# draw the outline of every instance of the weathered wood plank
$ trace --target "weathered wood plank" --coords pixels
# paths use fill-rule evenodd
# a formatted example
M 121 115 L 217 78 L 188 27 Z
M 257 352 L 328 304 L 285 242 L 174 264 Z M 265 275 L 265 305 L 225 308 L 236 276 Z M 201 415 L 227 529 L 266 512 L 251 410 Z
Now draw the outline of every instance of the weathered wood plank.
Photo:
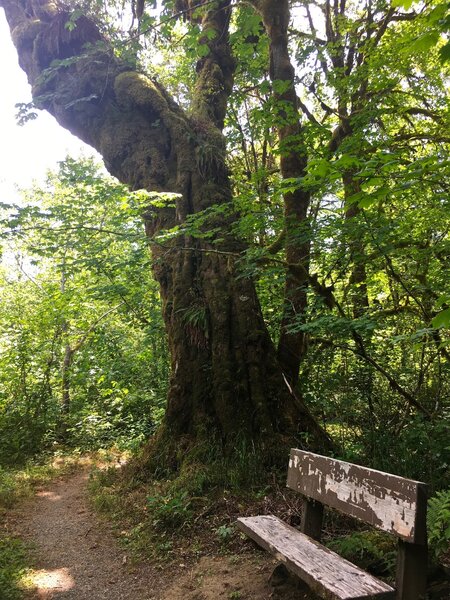
M 426 544 L 426 484 L 345 462 L 292 448 L 289 464 L 287 486 L 306 496 L 370 524 L 382 530 L 390 532 L 407 541 L 422 544 Z
M 306 582 L 311 589 L 322 597 L 328 600 L 361 600 L 366 599 L 387 600 L 395 597 L 395 591 L 392 587 L 368 574 L 330 550 L 273 516 L 258 516 L 247 518 L 240 518 L 237 522 L 239 528 L 251 538 L 285 564 L 288 569 Z

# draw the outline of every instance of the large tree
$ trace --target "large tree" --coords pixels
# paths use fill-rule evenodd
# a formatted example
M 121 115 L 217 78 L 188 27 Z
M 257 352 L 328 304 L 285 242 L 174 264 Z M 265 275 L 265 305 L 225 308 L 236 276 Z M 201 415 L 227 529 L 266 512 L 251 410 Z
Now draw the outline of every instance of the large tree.
M 246 248 L 233 233 L 232 195 L 227 164 L 223 128 L 236 65 L 229 43 L 231 0 L 202 3 L 178 2 L 176 9 L 200 28 L 199 43 L 203 48 L 196 66 L 195 84 L 188 112 L 177 104 L 160 83 L 119 57 L 93 17 L 71 12 L 64 6 L 43 0 L 1 0 L 22 67 L 27 74 L 35 103 L 55 116 L 59 123 L 99 151 L 111 173 L 131 188 L 177 193 L 174 205 L 150 206 L 145 212 L 145 222 L 153 256 L 153 270 L 160 287 L 171 356 L 172 370 L 165 422 L 159 436 L 157 454 L 163 451 L 173 465 L 180 449 L 214 441 L 230 453 L 239 439 L 244 445 L 257 444 L 272 460 L 280 447 L 305 434 L 311 446 L 324 447 L 330 443 L 301 400 L 287 385 L 265 326 L 252 279 L 240 272 L 238 259 Z M 286 78 L 288 89 L 293 87 L 292 66 L 279 64 L 287 60 L 285 43 L 289 17 L 288 2 L 253 2 L 262 12 L 263 24 L 272 37 L 272 70 L 277 69 L 276 78 Z M 172 237 L 159 235 L 164 231 L 185 228 L 191 214 L 206 214 L 202 221 L 203 231 L 218 231 L 217 236 L 192 235 L 189 229 Z M 191 11 L 192 4 L 204 6 Z

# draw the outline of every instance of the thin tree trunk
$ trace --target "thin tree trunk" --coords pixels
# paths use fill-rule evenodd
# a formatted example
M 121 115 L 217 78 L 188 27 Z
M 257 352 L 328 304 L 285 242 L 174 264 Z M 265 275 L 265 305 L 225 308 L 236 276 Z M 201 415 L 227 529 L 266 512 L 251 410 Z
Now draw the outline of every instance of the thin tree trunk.
M 62 407 L 63 419 L 67 420 L 67 418 L 70 412 L 71 397 L 70 396 L 70 370 L 72 363 L 73 353 L 69 343 L 66 343 L 64 353 L 64 357 L 62 365 L 61 373 L 62 401 Z
M 283 312 L 278 347 L 278 356 L 281 367 L 291 385 L 295 386 L 298 380 L 300 364 L 306 352 L 306 337 L 304 331 L 291 331 L 304 321 L 307 302 L 307 295 L 310 249 L 310 228 L 307 217 L 310 200 L 310 193 L 299 186 L 295 191 L 284 193 L 285 245 L 286 259 L 289 264 L 302 264 L 306 277 L 301 281 L 288 269 L 286 275 Z M 290 17 L 289 2 L 285 0 L 253 0 L 252 4 L 260 13 L 270 41 L 270 77 L 275 86 L 285 83 L 289 86 L 283 91 L 277 92 L 275 87 L 274 96 L 279 108 L 278 121 L 283 124 L 278 126 L 280 154 L 280 168 L 283 179 L 300 178 L 306 174 L 307 157 L 305 148 L 299 145 L 302 134 L 302 129 L 295 85 L 295 70 L 291 62 L 288 44 L 288 29 Z

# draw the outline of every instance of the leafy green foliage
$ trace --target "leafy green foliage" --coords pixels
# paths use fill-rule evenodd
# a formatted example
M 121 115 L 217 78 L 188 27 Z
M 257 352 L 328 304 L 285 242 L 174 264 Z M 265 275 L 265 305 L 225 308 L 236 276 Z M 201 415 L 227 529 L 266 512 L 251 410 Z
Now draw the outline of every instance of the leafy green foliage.
M 397 550 L 395 540 L 379 532 L 373 531 L 358 531 L 346 536 L 332 540 L 328 544 L 329 547 L 352 562 L 362 565 L 365 568 L 373 568 L 375 564 L 378 572 L 388 573 L 392 575 L 395 569 Z
M 0 587 L 3 600 L 20 600 L 24 594 L 24 589 L 21 582 L 27 572 L 28 560 L 27 553 L 28 549 L 21 540 L 10 537 L 2 537 L 0 540 Z
M 228 233 L 219 223 L 229 219 L 233 233 L 248 245 L 227 257 L 239 265 L 239 276 L 254 277 L 264 316 L 274 343 L 280 338 L 286 277 L 294 273 L 286 255 L 284 196 L 300 189 L 310 194 L 309 213 L 293 237 L 310 248 L 298 285 L 307 291 L 307 309 L 292 312 L 284 333 L 305 333 L 307 351 L 301 363 L 299 388 L 314 414 L 335 439 L 343 456 L 389 471 L 429 481 L 435 489 L 448 485 L 449 343 L 449 193 L 450 186 L 448 85 L 448 1 L 433 0 L 425 5 L 409 0 L 364 2 L 357 0 L 340 5 L 341 14 L 326 15 L 309 2 L 296 6 L 289 31 L 298 102 L 303 114 L 301 132 L 279 141 L 279 128 L 291 125 L 297 117 L 288 102 L 278 99 L 290 86 L 289 80 L 271 80 L 269 40 L 258 13 L 245 3 L 232 6 L 230 41 L 237 64 L 225 129 L 234 199 L 191 215 L 155 240 L 158 244 L 183 236 L 208 242 L 215 253 Z M 155 211 L 177 202 L 170 194 L 133 193 L 102 175 L 89 161 L 66 161 L 44 186 L 27 191 L 25 206 L 4 208 L 4 250 L 18 266 L 1 272 L 0 409 L 0 461 L 14 461 L 60 441 L 63 432 L 68 442 L 84 449 L 116 443 L 135 448 L 145 440 L 163 418 L 169 367 L 158 296 L 139 217 L 144 207 Z M 102 28 L 115 43 L 115 53 L 158 79 L 184 108 L 190 105 L 197 84 L 196 65 L 210 58 L 207 41 L 216 35 L 210 30 L 202 31 L 201 20 L 210 3 L 179 12 L 174 2 L 148 3 L 136 23 L 120 3 L 84 2 L 92 15 L 101 15 Z M 176 520 L 189 510 L 189 498 L 213 485 L 247 485 L 261 476 L 256 455 L 248 448 L 238 448 L 228 463 L 218 456 L 212 442 L 209 449 L 200 448 L 184 474 L 183 486 L 192 494 L 186 498 L 179 489 L 154 501 L 153 510 Z M 183 325 L 195 336 L 208 331 L 209 307 L 201 303 L 182 312 Z M 305 172 L 283 180 L 279 160 L 292 150 L 306 158 Z M 214 146 L 205 142 L 195 154 L 202 177 L 217 158 Z M 68 58 L 53 64 L 45 76 L 54 77 L 77 59 Z M 67 352 L 71 357 L 65 379 L 71 403 L 63 402 L 62 369 Z M 201 139 L 203 125 L 192 118 L 192 137 Z M 76 25 L 76 11 L 68 26 Z M 205 461 L 210 468 L 195 468 Z M 23 118 L 31 107 L 22 107 Z
M 216 534 L 221 543 L 225 544 L 226 543 L 230 540 L 235 533 L 236 531 L 234 527 L 233 526 L 225 525 L 220 525 L 216 530 Z
M 428 525 L 428 537 L 430 546 L 434 554 L 435 558 L 439 558 L 443 553 L 447 552 L 450 544 L 450 490 L 448 489 L 436 493 L 428 502 L 428 513 L 427 517 Z
M 450 309 L 445 309 L 437 314 L 433 319 L 432 321 L 433 327 L 434 327 L 438 329 L 442 327 L 450 328 Z
M 192 516 L 192 500 L 186 491 L 175 494 L 164 494 L 147 497 L 147 505 L 154 525 L 157 527 L 173 529 L 180 526 L 184 526 L 188 523 Z
M 131 194 L 122 186 L 102 175 L 91 161 L 75 162 L 69 159 L 60 165 L 59 173 L 50 175 L 46 187 L 25 192 L 26 205 L 5 208 L 3 220 L 3 236 L 5 248 L 16 267 L 3 272 L 0 282 L 3 291 L 1 305 L 2 343 L 0 349 L 0 461 L 13 463 L 59 441 L 64 434 L 66 442 L 85 450 L 118 443 L 131 448 L 143 442 L 160 420 L 167 382 L 168 365 L 157 290 L 150 276 L 149 257 L 142 231 L 140 212 L 149 198 L 145 192 Z

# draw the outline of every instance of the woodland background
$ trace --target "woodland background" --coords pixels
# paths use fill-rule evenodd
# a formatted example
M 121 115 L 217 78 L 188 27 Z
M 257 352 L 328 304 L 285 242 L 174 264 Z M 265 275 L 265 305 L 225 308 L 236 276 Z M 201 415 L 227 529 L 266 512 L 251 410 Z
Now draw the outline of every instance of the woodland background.
M 237 65 L 225 119 L 226 163 L 232 182 L 233 199 L 190 214 L 182 224 L 160 230 L 152 242 L 163 246 L 181 235 L 208 244 L 211 252 L 227 254 L 220 243 L 230 232 L 246 246 L 229 257 L 240 277 L 254 280 L 267 327 L 276 346 L 285 334 L 300 347 L 297 392 L 331 439 L 338 457 L 431 484 L 439 517 L 434 533 L 441 550 L 450 540 L 450 376 L 450 279 L 449 275 L 450 177 L 449 42 L 450 19 L 446 2 L 379 1 L 373 2 L 292 2 L 288 37 L 297 101 L 292 105 L 292 82 L 270 76 L 270 42 L 258 13 L 243 2 L 232 8 L 229 42 Z M 170 361 L 158 289 L 142 221 L 144 210 L 170 207 L 177 201 L 174 195 L 140 190 L 132 192 L 88 158 L 76 161 L 69 157 L 49 174 L 46 183 L 23 191 L 23 201 L 17 206 L 2 198 L 1 237 L 3 260 L 0 275 L 0 463 L 4 471 L 34 458 L 66 448 L 84 451 L 115 446 L 137 453 L 163 420 L 170 375 Z M 163 85 L 183 108 L 190 104 L 196 85 L 196 65 L 210 52 L 200 23 L 211 2 L 184 9 L 167 2 L 157 7 L 148 2 L 144 10 L 133 4 L 133 26 L 129 6 L 79 5 L 67 25 L 74 28 L 81 12 L 102 12 L 102 26 L 121 60 L 136 62 Z M 243 470 L 234 469 L 236 487 L 262 484 L 259 471 L 247 469 L 253 448 L 242 445 Z M 184 325 L 194 340 L 206 329 L 204 310 L 192 308 L 183 314 Z M 294 223 L 286 205 L 299 192 L 307 196 L 306 214 Z M 302 174 L 280 173 L 280 159 L 294 154 L 302 158 Z M 197 156 L 199 172 L 207 172 L 215 158 L 206 142 Z M 291 248 L 308 249 L 294 269 Z M 20 120 L 34 118 L 33 106 L 20 106 Z M 286 291 L 286 279 L 297 294 L 292 302 Z M 299 442 L 309 446 L 306 432 Z

